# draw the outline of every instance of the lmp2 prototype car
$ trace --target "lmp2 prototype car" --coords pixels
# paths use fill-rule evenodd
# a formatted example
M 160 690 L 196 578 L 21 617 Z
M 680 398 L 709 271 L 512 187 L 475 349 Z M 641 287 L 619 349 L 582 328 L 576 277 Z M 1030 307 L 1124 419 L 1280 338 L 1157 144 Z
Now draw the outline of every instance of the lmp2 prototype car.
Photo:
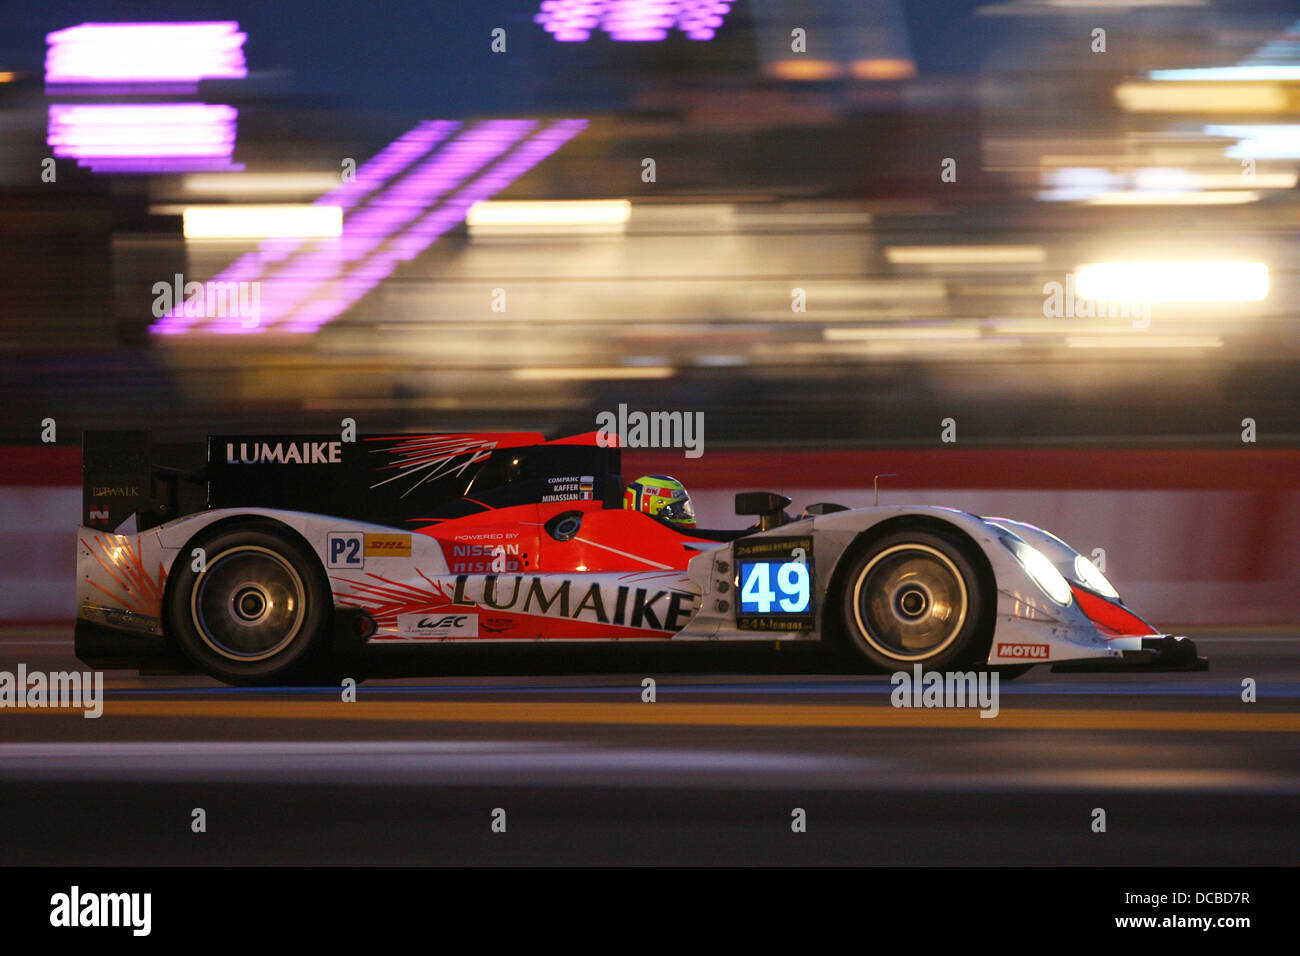
M 1158 633 L 1129 610 L 1098 568 L 1058 538 L 1031 525 L 936 507 L 810 505 L 796 518 L 785 511 L 791 499 L 768 491 L 737 494 L 735 511 L 754 520 L 745 531 L 684 528 L 622 506 L 621 449 L 602 446 L 595 433 L 547 441 L 538 433 L 396 435 L 391 437 L 211 436 L 203 446 L 154 446 L 148 432 L 91 432 L 84 437 L 83 525 L 78 532 L 77 657 L 93 667 L 195 667 L 229 683 L 291 682 L 345 647 L 421 642 L 823 639 L 881 670 L 992 667 L 1011 675 L 1042 662 L 1063 669 L 1197 670 L 1206 666 L 1190 640 Z

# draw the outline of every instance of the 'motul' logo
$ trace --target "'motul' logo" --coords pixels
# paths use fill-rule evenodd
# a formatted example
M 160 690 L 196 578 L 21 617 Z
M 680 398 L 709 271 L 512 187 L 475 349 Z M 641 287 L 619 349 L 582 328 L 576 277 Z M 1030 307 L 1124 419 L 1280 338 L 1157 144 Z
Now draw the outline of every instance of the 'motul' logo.
M 1032 643 L 998 643 L 998 657 L 1037 659 L 1048 659 L 1050 652 L 1049 645 Z

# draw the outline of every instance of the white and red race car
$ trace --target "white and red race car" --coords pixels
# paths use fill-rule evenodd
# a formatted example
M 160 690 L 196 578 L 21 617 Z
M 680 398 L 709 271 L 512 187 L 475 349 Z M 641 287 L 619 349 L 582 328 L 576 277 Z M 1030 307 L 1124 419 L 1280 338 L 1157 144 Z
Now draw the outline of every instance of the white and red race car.
M 935 506 L 846 508 L 825 502 L 789 516 L 789 499 L 767 491 L 737 494 L 736 511 L 755 520 L 746 530 L 685 529 L 623 507 L 619 449 L 599 445 L 594 433 L 548 441 L 536 433 L 400 435 L 349 440 L 317 436 L 212 436 L 203 459 L 181 467 L 162 465 L 147 432 L 88 433 L 84 443 L 84 526 L 78 530 L 77 656 L 93 667 L 145 666 L 161 659 L 236 683 L 290 682 L 340 645 L 457 641 L 816 640 L 834 641 L 879 669 L 995 667 L 1009 676 L 1041 662 L 1063 669 L 1200 670 L 1207 666 L 1189 639 L 1161 634 L 1128 609 L 1099 569 L 1062 541 L 1035 526 Z

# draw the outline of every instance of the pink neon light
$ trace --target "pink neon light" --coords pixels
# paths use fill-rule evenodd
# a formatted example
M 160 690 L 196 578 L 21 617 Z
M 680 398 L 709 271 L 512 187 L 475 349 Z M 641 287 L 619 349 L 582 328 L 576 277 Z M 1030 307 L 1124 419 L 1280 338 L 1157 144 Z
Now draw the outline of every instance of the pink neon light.
M 559 42 L 583 42 L 597 29 L 607 32 L 613 40 L 623 42 L 655 42 L 664 40 L 673 28 L 680 30 L 690 39 L 700 41 L 711 40 L 731 8 L 731 0 L 543 0 L 534 19 Z
M 396 184 L 375 197 L 369 206 L 346 220 L 341 238 L 324 242 L 314 252 L 293 259 L 277 274 L 268 278 L 262 285 L 260 325 L 267 327 L 278 325 L 306 303 L 325 283 L 347 282 L 355 263 L 368 259 L 389 237 L 407 225 L 469 175 L 505 151 L 534 124 L 498 120 L 468 131 Z M 244 331 L 239 322 L 232 322 L 233 331 Z
M 486 199 L 505 188 L 587 126 L 585 120 L 564 120 L 532 137 L 442 205 L 430 212 L 406 232 L 389 243 L 387 248 L 369 261 L 343 284 L 337 296 L 313 302 L 283 329 L 288 332 L 310 333 L 340 315 L 391 273 L 401 261 L 409 261 L 424 251 L 446 232 L 464 220 L 469 208 L 476 202 Z
M 239 32 L 236 21 L 216 22 L 136 23 L 87 23 L 47 34 L 46 82 L 51 84 L 72 83 L 152 82 L 196 82 L 203 79 L 236 79 L 248 76 L 243 50 L 246 34 Z
M 120 104 L 50 105 L 47 141 L 57 157 L 72 158 L 98 172 L 115 171 L 153 172 L 200 168 L 227 168 L 235 146 L 237 110 L 232 106 L 188 103 L 126 105 Z M 132 168 L 130 160 L 149 160 L 138 168 Z M 167 165 L 170 160 L 179 161 L 173 166 Z
M 458 129 L 461 124 L 453 121 L 423 122 L 396 140 L 358 169 L 355 180 L 341 185 L 317 200 L 316 204 L 340 206 L 346 211 L 405 171 L 419 158 Z M 208 283 L 249 282 L 258 280 L 277 263 L 285 261 L 306 244 L 304 240 L 289 239 L 263 241 L 257 252 L 244 255 Z M 186 315 L 179 304 L 173 311 L 161 317 L 151 328 L 155 333 L 172 334 L 184 332 L 200 320 Z M 262 331 L 262 328 L 236 330 L 246 332 Z
M 419 254 L 460 221 L 474 202 L 488 198 L 508 185 L 587 126 L 585 120 L 560 120 L 539 130 L 535 121 L 501 120 L 482 123 L 439 148 L 441 141 L 459 126 L 454 123 L 426 123 L 407 133 L 358 170 L 357 179 L 317 201 L 351 208 L 367 198 L 359 210 L 345 217 L 343 237 L 322 241 L 278 240 L 261 243 L 257 252 L 243 256 L 204 286 L 216 283 L 260 281 L 260 313 L 256 326 L 246 329 L 241 318 L 188 316 L 182 303 L 151 326 L 159 334 L 179 334 L 195 329 L 218 334 L 255 334 L 268 331 L 311 333 L 338 317 L 394 271 L 398 264 Z

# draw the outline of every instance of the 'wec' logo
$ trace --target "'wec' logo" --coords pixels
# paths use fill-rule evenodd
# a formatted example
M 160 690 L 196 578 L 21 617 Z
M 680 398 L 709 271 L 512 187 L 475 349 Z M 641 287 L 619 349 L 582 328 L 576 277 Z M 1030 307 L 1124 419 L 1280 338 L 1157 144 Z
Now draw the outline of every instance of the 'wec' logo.
M 467 619 L 468 615 L 448 615 L 440 618 L 423 618 L 418 622 L 417 627 L 421 629 L 451 629 L 463 627 Z
M 398 633 L 412 637 L 421 637 L 435 639 L 474 637 L 479 637 L 479 616 L 475 613 L 419 614 L 414 613 L 397 615 Z

